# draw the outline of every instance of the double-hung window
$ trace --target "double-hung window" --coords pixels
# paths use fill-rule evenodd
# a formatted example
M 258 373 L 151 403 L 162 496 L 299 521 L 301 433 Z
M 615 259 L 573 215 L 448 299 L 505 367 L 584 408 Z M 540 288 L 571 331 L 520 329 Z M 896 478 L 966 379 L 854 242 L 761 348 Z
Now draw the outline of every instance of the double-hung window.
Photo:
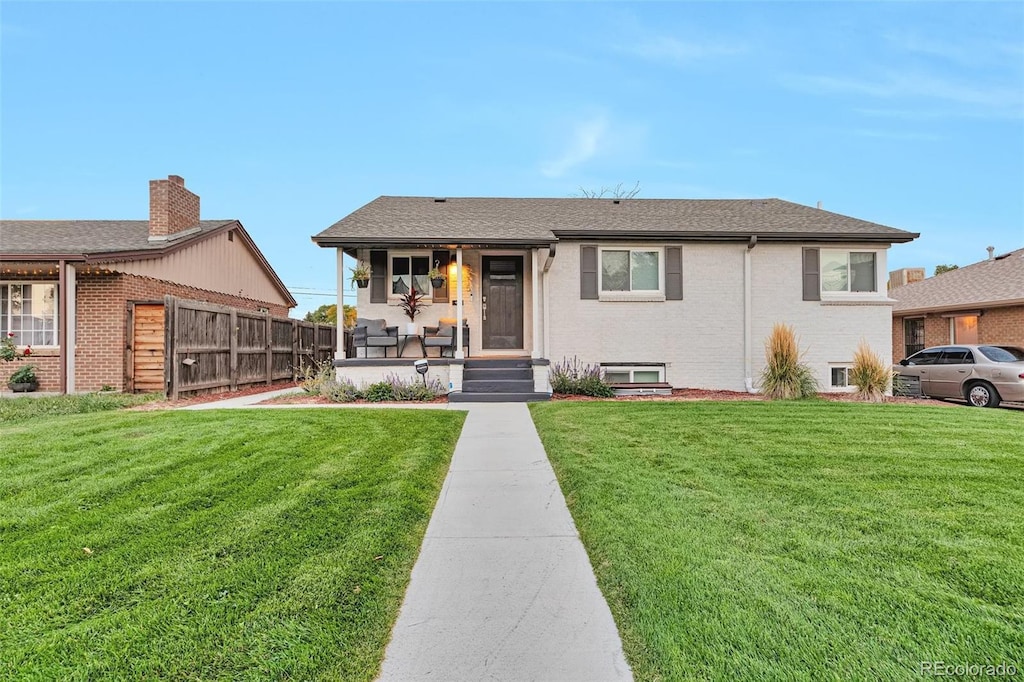
M 428 274 L 430 270 L 430 255 L 394 254 L 391 257 L 391 294 L 397 296 L 407 294 L 413 287 L 422 294 L 429 295 L 432 290 Z
M 662 292 L 661 251 L 656 249 L 634 248 L 609 248 L 600 250 L 600 283 L 602 292 L 618 293 L 622 292 L 653 293 Z
M 42 282 L 12 283 L 0 283 L 0 334 L 14 333 L 13 342 L 19 346 L 57 346 L 57 284 Z
M 821 249 L 821 292 L 877 292 L 876 269 L 876 253 L 839 250 Z

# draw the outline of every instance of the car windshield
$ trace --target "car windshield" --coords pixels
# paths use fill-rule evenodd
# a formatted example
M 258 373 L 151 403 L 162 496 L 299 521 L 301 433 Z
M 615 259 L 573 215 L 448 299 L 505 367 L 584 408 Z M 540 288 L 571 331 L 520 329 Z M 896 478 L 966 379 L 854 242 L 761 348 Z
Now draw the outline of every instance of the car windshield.
M 1024 361 L 1024 350 L 1014 347 L 984 346 L 980 346 L 979 350 L 985 357 L 994 362 L 1013 362 Z

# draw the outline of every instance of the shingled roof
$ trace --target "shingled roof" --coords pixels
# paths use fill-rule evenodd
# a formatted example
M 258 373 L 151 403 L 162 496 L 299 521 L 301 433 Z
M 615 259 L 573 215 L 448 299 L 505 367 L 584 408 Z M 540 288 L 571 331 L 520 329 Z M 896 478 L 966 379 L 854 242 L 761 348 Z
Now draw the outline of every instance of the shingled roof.
M 346 247 L 395 244 L 544 244 L 567 238 L 747 239 L 752 235 L 769 240 L 796 240 L 908 242 L 920 235 L 894 228 L 778 199 L 710 200 L 666 199 L 445 198 L 381 196 L 345 217 L 311 239 L 321 247 Z
M 179 233 L 166 240 L 149 240 L 149 221 L 143 220 L 0 220 L 0 257 L 41 256 L 91 257 L 136 252 L 150 252 L 154 255 L 204 237 L 221 228 L 237 224 L 236 220 L 202 220 L 193 228 Z
M 1012 305 L 1024 305 L 1024 247 L 990 260 L 986 260 L 891 290 L 888 295 L 897 301 L 893 307 L 893 313 L 900 316 L 912 313 L 962 310 Z

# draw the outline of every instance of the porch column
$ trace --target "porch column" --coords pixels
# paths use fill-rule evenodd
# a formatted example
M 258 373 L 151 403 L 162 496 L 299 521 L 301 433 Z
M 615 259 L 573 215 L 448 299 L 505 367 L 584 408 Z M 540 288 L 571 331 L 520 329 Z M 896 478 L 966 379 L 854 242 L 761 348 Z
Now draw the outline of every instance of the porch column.
M 454 359 L 465 359 L 463 343 L 463 251 L 461 244 L 456 251 L 457 276 L 456 321 L 456 350 L 454 354 Z
M 64 279 L 64 288 L 58 293 L 64 305 L 64 317 L 61 321 L 63 327 L 60 331 L 64 365 L 61 369 L 66 378 L 64 389 L 65 393 L 72 394 L 76 391 L 75 375 L 76 371 L 76 328 L 77 296 L 76 267 L 68 262 L 65 266 Z
M 344 267 L 344 252 L 342 248 L 337 248 L 337 265 L 336 269 L 337 285 L 337 346 L 335 356 L 336 360 L 345 360 L 344 321 L 344 289 L 346 282 Z
M 541 337 L 539 306 L 540 297 L 539 286 L 540 279 L 539 274 L 539 266 L 540 262 L 538 249 L 535 248 L 531 250 L 531 281 L 532 303 L 532 337 L 531 358 L 542 358 L 540 342 Z

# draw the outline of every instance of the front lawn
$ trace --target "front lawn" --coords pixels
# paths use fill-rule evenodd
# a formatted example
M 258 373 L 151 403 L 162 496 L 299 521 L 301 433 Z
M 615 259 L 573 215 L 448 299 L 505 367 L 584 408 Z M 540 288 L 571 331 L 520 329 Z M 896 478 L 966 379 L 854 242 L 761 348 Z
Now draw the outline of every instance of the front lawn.
M 948 664 L 1011 664 L 1024 668 L 1024 415 L 1013 411 L 811 402 L 791 403 L 548 403 L 531 405 L 532 414 L 621 633 L 626 652 L 638 680 L 731 679 L 903 679 L 921 674 L 922 662 L 942 661 Z
M 372 679 L 376 673 L 464 418 L 462 413 L 440 411 L 266 410 L 250 411 L 112 413 L 40 419 L 4 426 L 0 441 L 0 679 Z

